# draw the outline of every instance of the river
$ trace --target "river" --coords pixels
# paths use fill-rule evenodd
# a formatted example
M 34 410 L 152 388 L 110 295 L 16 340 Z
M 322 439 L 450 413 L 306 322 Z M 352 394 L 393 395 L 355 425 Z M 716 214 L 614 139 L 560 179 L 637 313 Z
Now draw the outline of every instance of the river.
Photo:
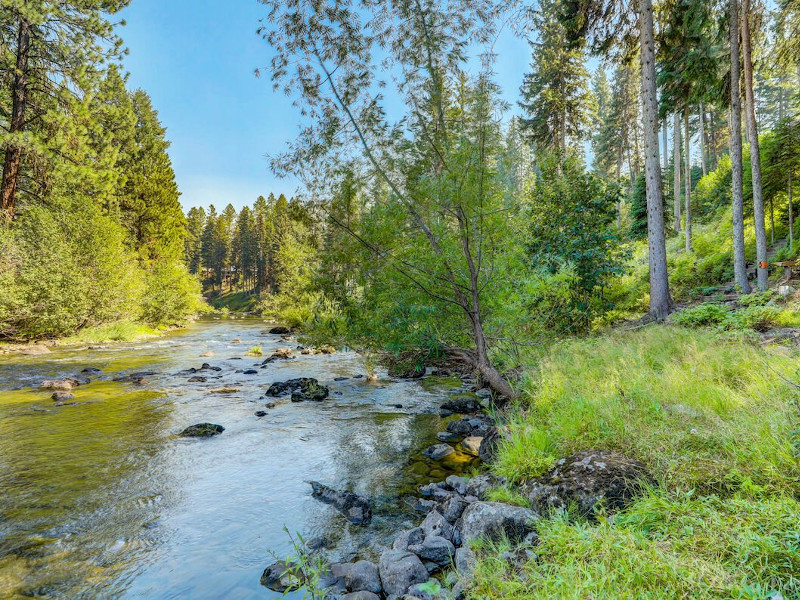
M 361 357 L 349 351 L 326 355 L 296 355 L 296 359 L 276 361 L 252 376 L 241 372 L 262 361 L 246 354 L 250 346 L 262 346 L 265 358 L 276 348 L 298 345 L 264 333 L 267 324 L 257 318 L 208 318 L 158 339 L 92 348 L 55 350 L 44 356 L 0 356 L 0 598 L 278 598 L 258 582 L 266 565 L 294 552 L 286 531 L 323 544 L 331 560 L 369 555 L 375 545 L 420 519 L 402 499 L 418 486 L 469 468 L 469 458 L 457 453 L 446 464 L 429 461 L 421 454 L 442 428 L 437 408 L 444 394 L 461 386 L 459 380 L 394 381 L 385 376 L 376 384 L 352 377 L 365 372 Z M 369 496 L 375 517 L 369 527 L 351 526 L 331 507 L 311 499 L 309 479 Z M 275 408 L 265 409 L 264 393 L 271 382 L 300 377 L 314 377 L 330 387 L 331 397 L 322 402 L 293 403 L 278 398 Z M 40 385 L 42 380 L 74 375 L 87 367 L 101 368 L 102 374 L 75 390 L 77 404 L 57 407 Z M 188 426 L 203 421 L 225 426 L 223 434 L 207 439 L 183 439 L 175 435 Z M 188 383 L 189 376 L 179 372 L 205 362 L 222 369 L 206 382 Z M 112 380 L 135 371 L 156 371 L 142 384 Z M 212 393 L 222 387 L 237 388 L 235 393 Z M 267 417 L 254 416 L 258 410 L 267 410 Z

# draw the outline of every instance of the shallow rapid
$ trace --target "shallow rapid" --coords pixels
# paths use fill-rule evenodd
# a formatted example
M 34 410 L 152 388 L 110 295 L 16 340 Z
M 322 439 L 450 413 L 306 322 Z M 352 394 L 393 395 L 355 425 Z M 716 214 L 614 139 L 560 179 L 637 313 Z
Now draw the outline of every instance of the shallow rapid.
M 151 341 L 84 349 L 60 350 L 42 356 L 0 356 L 0 597 L 64 598 L 280 598 L 258 583 L 263 568 L 275 559 L 294 553 L 288 533 L 301 535 L 337 560 L 367 555 L 402 526 L 410 526 L 419 518 L 403 500 L 421 484 L 443 479 L 447 474 L 469 468 L 470 458 L 457 452 L 445 463 L 429 460 L 420 453 L 437 439 L 439 403 L 448 390 L 460 388 L 459 380 L 395 381 L 384 377 L 377 385 L 354 377 L 366 371 L 356 353 L 301 355 L 260 368 L 262 360 L 246 354 L 251 347 L 260 345 L 266 358 L 277 348 L 298 345 L 265 333 L 268 326 L 260 319 L 220 318 L 200 321 L 188 328 Z M 350 525 L 335 509 L 311 498 L 310 479 L 370 497 L 375 515 L 369 528 Z M 297 403 L 263 396 L 270 383 L 297 377 L 314 377 L 331 389 L 326 401 Z M 42 380 L 75 375 L 86 367 L 103 370 L 88 385 L 77 387 L 74 405 L 56 406 L 47 391 L 38 388 Z M 205 421 L 225 426 L 225 432 L 210 439 L 182 439 L 176 435 L 187 426 Z M 185 370 L 206 362 L 222 370 L 203 373 L 207 382 L 190 382 Z M 138 371 L 155 371 L 140 383 L 113 379 Z M 236 388 L 235 392 L 213 393 L 223 388 Z

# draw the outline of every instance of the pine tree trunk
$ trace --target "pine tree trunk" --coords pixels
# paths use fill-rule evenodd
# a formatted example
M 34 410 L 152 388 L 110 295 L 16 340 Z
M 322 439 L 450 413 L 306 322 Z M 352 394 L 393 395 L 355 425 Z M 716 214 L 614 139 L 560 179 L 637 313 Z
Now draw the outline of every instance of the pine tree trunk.
M 762 185 L 760 150 L 756 117 L 753 78 L 751 39 L 749 16 L 750 10 L 750 0 L 743 0 L 743 8 L 741 17 L 742 35 L 742 54 L 744 69 L 745 101 L 747 128 L 750 150 L 756 243 L 757 265 L 757 278 L 759 290 L 766 291 L 768 287 L 767 245 L 765 225 L 765 216 Z
M 701 165 L 703 178 L 707 175 L 707 164 L 706 155 L 707 157 L 706 149 L 707 143 L 705 131 L 705 118 L 706 120 L 705 111 L 701 101 L 699 108 L 699 112 L 700 116 L 699 121 L 699 131 L 701 155 Z
M 685 174 L 684 178 L 685 192 L 685 224 L 684 228 L 685 232 L 685 248 L 686 252 L 692 252 L 692 232 L 691 209 L 691 158 L 690 154 L 691 150 L 690 141 L 691 139 L 689 121 L 689 108 L 687 104 L 684 109 L 684 121 L 686 146 L 684 154 L 685 164 Z
M 668 172 L 669 164 L 668 156 L 669 158 L 668 145 L 668 122 L 666 116 L 662 123 L 662 138 L 663 148 L 662 171 L 665 177 Z
M 791 170 L 788 175 L 788 208 L 789 230 L 788 241 L 789 249 L 791 250 L 793 246 L 793 200 L 792 179 L 792 175 Z
M 28 95 L 28 67 L 30 51 L 30 24 L 24 17 L 20 17 L 18 25 L 16 61 L 11 93 L 12 105 L 8 128 L 10 134 L 21 132 L 24 128 Z M 16 206 L 16 195 L 18 187 L 22 157 L 22 147 L 16 143 L 12 142 L 7 146 L 3 165 L 2 180 L 0 184 L 0 223 L 13 219 Z
M 674 229 L 677 234 L 681 231 L 681 172 L 682 168 L 681 153 L 681 127 L 679 113 L 675 112 L 674 118 L 673 155 L 673 162 L 674 182 L 673 187 L 674 199 L 673 203 L 674 215 Z
M 710 125 L 711 147 L 713 161 L 712 166 L 712 170 L 716 170 L 718 167 L 717 138 L 716 135 L 716 115 L 714 111 L 711 111 L 710 116 Z
M 770 218 L 771 228 L 770 232 L 771 244 L 774 245 L 775 243 L 775 224 L 774 209 L 774 205 L 772 197 L 770 197 Z
M 729 0 L 729 29 L 731 57 L 731 72 L 730 151 L 732 162 L 732 196 L 733 218 L 733 244 L 735 281 L 742 293 L 747 294 L 751 291 L 747 275 L 745 252 L 743 204 L 743 162 L 741 120 L 740 65 L 738 15 L 738 0 Z
M 656 79 L 653 16 L 652 0 L 639 0 L 639 20 L 642 97 L 644 120 L 645 163 L 648 227 L 650 290 L 650 316 L 658 320 L 666 319 L 673 306 L 669 288 L 663 209 L 663 195 L 659 155 L 658 132 L 658 109 Z
M 616 180 L 619 185 L 621 178 L 621 173 L 623 158 L 623 153 L 622 142 L 620 139 L 620 144 L 618 148 L 616 168 Z M 616 204 L 617 214 L 617 226 L 621 231 L 622 225 L 622 208 L 621 199 L 618 199 Z

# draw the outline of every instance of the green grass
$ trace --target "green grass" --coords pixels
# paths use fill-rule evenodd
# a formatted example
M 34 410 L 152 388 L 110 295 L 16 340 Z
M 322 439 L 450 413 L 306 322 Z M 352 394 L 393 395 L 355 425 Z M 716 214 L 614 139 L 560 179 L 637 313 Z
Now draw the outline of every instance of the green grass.
M 207 299 L 213 308 L 218 310 L 227 309 L 231 312 L 250 312 L 254 310 L 258 302 L 258 296 L 249 292 L 236 292 L 229 291 L 225 292 L 213 292 L 209 294 Z
M 512 485 L 492 490 L 492 499 L 521 504 L 513 484 L 543 473 L 556 458 L 591 448 L 616 450 L 643 462 L 655 477 L 658 485 L 625 511 L 590 523 L 555 513 L 537 524 L 540 542 L 533 550 L 539 558 L 516 568 L 500 555 L 510 547 L 507 542 L 479 544 L 479 559 L 470 598 L 588 598 L 599 599 L 744 598 L 800 598 L 800 414 L 798 389 L 783 379 L 800 382 L 798 352 L 784 348 L 762 348 L 744 334 L 670 326 L 652 326 L 636 331 L 560 343 L 526 370 L 525 389 L 509 420 L 511 437 L 501 445 L 494 470 L 510 479 Z
M 163 330 L 158 329 L 135 321 L 123 321 L 95 327 L 91 327 L 83 329 L 74 335 L 61 340 L 60 344 L 68 344 L 99 343 L 133 341 L 144 338 L 158 336 Z
M 797 459 L 799 422 L 796 390 L 775 373 L 800 381 L 796 354 L 760 349 L 757 345 L 711 332 L 670 326 L 656 326 L 637 331 L 560 344 L 530 372 L 529 387 L 511 423 L 512 438 L 500 448 L 497 471 L 513 480 L 523 480 L 543 470 L 549 460 L 591 447 L 618 450 L 642 461 L 668 489 L 696 489 L 704 492 L 729 493 L 750 485 L 780 491 L 800 492 L 800 467 Z
M 758 500 L 731 498 L 724 500 L 714 497 L 698 498 L 688 494 L 659 493 L 641 499 L 623 514 L 595 525 L 571 521 L 561 514 L 538 523 L 539 544 L 533 549 L 539 559 L 525 562 L 518 571 L 499 556 L 510 547 L 507 543 L 483 546 L 483 556 L 477 568 L 470 597 L 516 599 L 604 599 L 744 598 L 759 599 L 775 598 L 778 591 L 786 598 L 800 598 L 800 502 L 786 497 Z

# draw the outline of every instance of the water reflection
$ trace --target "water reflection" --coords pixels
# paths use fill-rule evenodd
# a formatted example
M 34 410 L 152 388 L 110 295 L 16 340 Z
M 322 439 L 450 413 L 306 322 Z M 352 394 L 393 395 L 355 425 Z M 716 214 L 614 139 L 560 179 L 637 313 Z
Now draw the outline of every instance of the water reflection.
M 253 376 L 240 372 L 260 362 L 244 354 L 250 346 L 261 345 L 266 355 L 287 342 L 261 334 L 265 324 L 254 319 L 203 322 L 165 339 L 104 349 L 58 352 L 43 356 L 0 359 L 0 419 L 0 597 L 101 598 L 111 597 L 152 598 L 273 598 L 279 596 L 259 586 L 259 578 L 272 550 L 283 556 L 291 551 L 283 526 L 308 538 L 322 538 L 334 557 L 368 553 L 374 545 L 387 540 L 398 525 L 416 518 L 401 497 L 431 479 L 431 463 L 418 453 L 436 438 L 439 392 L 410 381 L 372 385 L 362 379 L 332 380 L 364 372 L 358 357 L 351 353 L 311 356 L 273 363 Z M 334 509 L 310 499 L 308 479 L 365 494 L 374 499 L 374 523 L 368 528 L 350 526 Z M 253 414 L 264 405 L 263 393 L 270 382 L 300 376 L 313 376 L 331 387 L 332 397 L 325 402 L 294 404 L 283 400 L 262 419 Z M 103 378 L 77 390 L 76 406 L 54 407 L 48 393 L 31 388 L 43 379 L 73 374 L 88 366 L 103 368 Z M 225 434 L 205 440 L 175 438 L 174 434 L 186 426 L 203 420 L 225 425 Z M 180 371 L 206 362 L 223 369 L 206 382 L 189 383 Z M 140 370 L 156 371 L 143 385 L 113 381 L 114 376 Z M 222 387 L 238 388 L 236 393 L 212 394 L 210 390 Z

